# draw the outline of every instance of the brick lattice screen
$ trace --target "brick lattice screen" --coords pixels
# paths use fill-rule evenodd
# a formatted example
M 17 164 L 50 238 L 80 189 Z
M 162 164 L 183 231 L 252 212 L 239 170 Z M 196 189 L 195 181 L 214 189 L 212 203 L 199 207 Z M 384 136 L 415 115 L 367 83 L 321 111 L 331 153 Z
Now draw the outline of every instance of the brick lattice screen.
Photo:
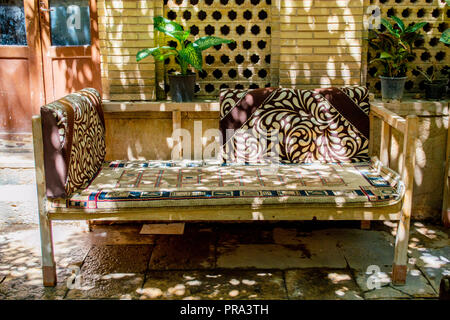
M 271 0 L 164 0 L 164 16 L 170 20 L 181 23 L 186 29 L 191 28 L 191 36 L 189 40 L 194 40 L 207 35 L 236 40 L 236 43 L 219 45 L 203 52 L 203 72 L 198 73 L 196 91 L 198 97 L 217 97 L 220 88 L 258 88 L 270 85 L 270 72 L 269 68 L 271 48 Z M 165 71 L 172 72 L 179 69 L 172 57 L 165 61 Z M 166 43 L 175 46 L 176 42 L 167 42 L 170 38 L 166 36 Z
M 416 57 L 412 63 L 414 65 L 421 66 L 424 70 L 428 70 L 435 63 L 442 65 L 450 65 L 450 56 L 448 46 L 444 45 L 439 39 L 443 31 L 449 27 L 450 15 L 450 8 L 445 6 L 445 0 L 371 0 L 370 3 L 380 7 L 382 17 L 393 15 L 400 17 L 408 24 L 412 22 L 429 22 L 422 30 L 424 37 L 424 42 L 419 42 L 415 45 L 424 47 L 424 49 L 415 49 Z M 409 79 L 406 81 L 405 89 L 410 92 L 423 92 L 423 87 L 424 77 L 416 71 L 409 71 L 407 75 Z M 369 64 L 368 69 L 368 80 L 370 91 L 380 91 L 380 80 L 374 76 L 378 68 Z M 369 58 L 374 55 L 369 49 Z
M 424 45 L 427 49 L 418 51 L 415 63 L 428 68 L 434 60 L 441 64 L 449 64 L 448 48 L 438 41 L 441 31 L 448 27 L 449 9 L 444 6 L 444 0 L 137 0 L 98 0 L 104 98 L 114 100 L 146 100 L 165 99 L 168 88 L 167 74 L 169 70 L 179 70 L 172 58 L 156 64 L 151 57 L 139 63 L 135 62 L 135 53 L 142 48 L 167 44 L 168 39 L 153 31 L 152 18 L 156 15 L 162 15 L 192 29 L 191 40 L 207 35 L 214 35 L 236 40 L 236 45 L 224 45 L 204 51 L 204 72 L 199 74 L 196 91 L 199 98 L 216 98 L 220 88 L 253 88 L 269 86 L 278 86 L 304 88 L 337 85 L 368 84 L 373 92 L 379 87 L 379 80 L 373 77 L 376 69 L 367 65 L 367 49 L 364 40 L 364 16 L 369 5 L 380 5 L 382 16 L 394 14 L 405 18 L 407 22 L 428 21 Z M 424 78 L 412 73 L 406 88 L 411 91 L 418 91 Z

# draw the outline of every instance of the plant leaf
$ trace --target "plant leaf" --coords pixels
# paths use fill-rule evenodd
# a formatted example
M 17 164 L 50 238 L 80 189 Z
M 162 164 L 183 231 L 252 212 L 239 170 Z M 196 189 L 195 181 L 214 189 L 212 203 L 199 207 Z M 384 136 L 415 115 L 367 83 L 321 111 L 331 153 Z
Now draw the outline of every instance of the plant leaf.
M 160 55 L 157 56 L 154 58 L 160 61 L 163 61 L 170 56 L 175 55 L 177 55 L 177 53 L 172 51 L 173 52 L 170 52 Z
M 163 51 L 168 50 L 174 50 L 173 54 L 176 54 L 176 49 L 172 47 L 166 46 L 161 47 L 149 48 L 141 50 L 136 54 L 136 61 L 138 61 L 138 62 L 147 57 L 151 55 L 152 56 L 156 58 L 159 56 L 163 55 Z
M 381 22 L 391 34 L 397 36 L 398 38 L 398 32 L 395 30 L 394 29 L 390 22 L 386 19 L 385 18 L 381 18 Z
M 194 46 L 195 46 L 202 51 L 207 49 L 211 47 L 211 46 L 215 46 L 224 43 L 229 43 L 236 42 L 233 40 L 228 40 L 213 36 L 206 36 L 198 39 L 194 42 Z
M 428 22 L 422 22 L 415 24 L 406 28 L 405 32 L 414 32 L 424 27 L 427 23 Z
M 441 36 L 440 41 L 446 44 L 450 44 L 450 28 L 447 29 L 443 32 Z
M 393 56 L 387 52 L 381 52 L 380 55 L 380 59 L 393 59 Z
M 399 18 L 396 16 L 392 16 L 391 19 L 395 21 L 400 29 L 402 33 L 405 29 L 405 26 L 403 21 Z
M 183 42 L 187 39 L 190 34 L 190 30 L 185 30 L 187 31 L 182 30 L 180 31 L 176 31 L 165 33 L 173 37 L 178 40 L 178 41 Z
M 158 16 L 153 18 L 154 24 L 154 28 L 159 31 L 164 33 L 170 36 L 172 36 L 171 32 L 172 33 L 178 31 L 183 31 L 183 27 L 177 23 L 169 20 L 161 16 Z
M 202 69 L 202 55 L 201 51 L 198 47 L 193 45 L 193 43 L 189 43 L 185 48 L 179 51 L 179 58 L 185 61 L 190 64 L 196 69 L 201 71 Z

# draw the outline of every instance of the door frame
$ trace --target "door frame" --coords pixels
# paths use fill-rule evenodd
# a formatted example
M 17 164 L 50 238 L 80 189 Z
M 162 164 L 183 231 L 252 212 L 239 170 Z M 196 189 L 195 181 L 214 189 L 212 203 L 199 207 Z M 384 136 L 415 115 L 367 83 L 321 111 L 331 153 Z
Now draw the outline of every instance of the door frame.
M 7 59 L 12 57 L 17 58 L 27 59 L 29 71 L 30 91 L 30 102 L 32 105 L 32 113 L 35 114 L 39 113 L 40 106 L 45 103 L 42 58 L 42 54 L 40 32 L 40 26 L 39 17 L 36 13 L 38 9 L 36 0 L 23 0 L 27 43 L 27 46 L 4 46 L 0 45 L 0 59 Z
M 52 57 L 58 57 L 85 58 L 91 56 L 93 71 L 93 86 L 102 94 L 101 72 L 100 59 L 100 46 L 98 24 L 97 0 L 89 0 L 90 29 L 91 45 L 79 46 L 52 46 L 51 43 L 49 4 L 49 0 L 36 0 L 39 6 L 38 9 L 39 14 L 36 15 L 40 22 L 41 51 L 42 70 L 43 74 L 45 98 L 45 103 L 49 103 L 57 99 L 53 86 L 54 76 L 52 64 Z M 41 8 L 48 10 L 44 12 Z

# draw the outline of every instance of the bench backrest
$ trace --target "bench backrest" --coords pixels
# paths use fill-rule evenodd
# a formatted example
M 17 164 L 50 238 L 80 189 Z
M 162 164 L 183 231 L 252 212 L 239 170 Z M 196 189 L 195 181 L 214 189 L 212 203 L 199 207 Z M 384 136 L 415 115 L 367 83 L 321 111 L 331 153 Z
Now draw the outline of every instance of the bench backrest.
M 101 97 L 95 89 L 87 88 L 71 94 L 40 108 L 44 151 L 44 162 L 47 192 L 47 197 L 52 198 L 67 197 L 75 191 L 87 185 L 95 176 L 98 172 L 104 159 L 106 150 L 105 145 L 105 127 Z
M 327 88 L 304 90 L 285 88 L 265 88 L 250 90 L 224 89 L 220 93 L 220 126 L 223 142 L 223 161 L 228 162 L 258 162 L 277 161 L 289 163 L 308 162 L 360 162 L 369 160 L 369 101 L 367 88 L 360 86 L 349 86 L 340 88 Z

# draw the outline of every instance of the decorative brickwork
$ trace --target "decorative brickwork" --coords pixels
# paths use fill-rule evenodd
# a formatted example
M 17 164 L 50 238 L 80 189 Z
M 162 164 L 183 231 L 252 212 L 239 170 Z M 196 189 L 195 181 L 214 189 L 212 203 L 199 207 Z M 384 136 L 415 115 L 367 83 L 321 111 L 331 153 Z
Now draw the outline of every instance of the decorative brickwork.
M 191 41 L 207 35 L 236 40 L 236 43 L 216 46 L 203 52 L 203 72 L 198 73 L 196 91 L 197 97 L 217 97 L 220 88 L 258 88 L 270 85 L 271 22 L 271 0 L 164 0 L 164 16 L 183 25 L 186 29 L 191 28 Z M 165 72 L 172 72 L 179 69 L 174 58 L 168 58 L 165 63 Z M 166 36 L 166 43 L 171 39 Z
M 427 21 L 431 23 L 425 28 L 425 49 L 419 49 L 414 63 L 428 69 L 435 60 L 441 65 L 449 63 L 448 47 L 438 41 L 441 33 L 449 24 L 449 8 L 444 5 L 445 0 L 112 0 L 98 0 L 104 98 L 114 100 L 146 100 L 165 99 L 169 88 L 167 77 L 169 71 L 179 69 L 172 57 L 156 64 L 151 57 L 137 63 L 134 56 L 139 49 L 167 44 L 168 39 L 153 30 L 153 16 L 162 15 L 192 29 L 191 41 L 207 34 L 236 40 L 236 45 L 231 44 L 209 49 L 203 53 L 204 71 L 198 75 L 196 92 L 197 98 L 217 98 L 220 88 L 254 88 L 272 86 L 307 88 L 348 85 L 368 84 L 372 91 L 379 87 L 379 79 L 372 77 L 377 70 L 372 66 L 367 66 L 367 47 L 364 41 L 364 18 L 369 5 L 379 5 L 382 15 L 395 14 L 410 22 Z M 419 91 L 424 77 L 412 71 L 405 88 L 410 91 Z

